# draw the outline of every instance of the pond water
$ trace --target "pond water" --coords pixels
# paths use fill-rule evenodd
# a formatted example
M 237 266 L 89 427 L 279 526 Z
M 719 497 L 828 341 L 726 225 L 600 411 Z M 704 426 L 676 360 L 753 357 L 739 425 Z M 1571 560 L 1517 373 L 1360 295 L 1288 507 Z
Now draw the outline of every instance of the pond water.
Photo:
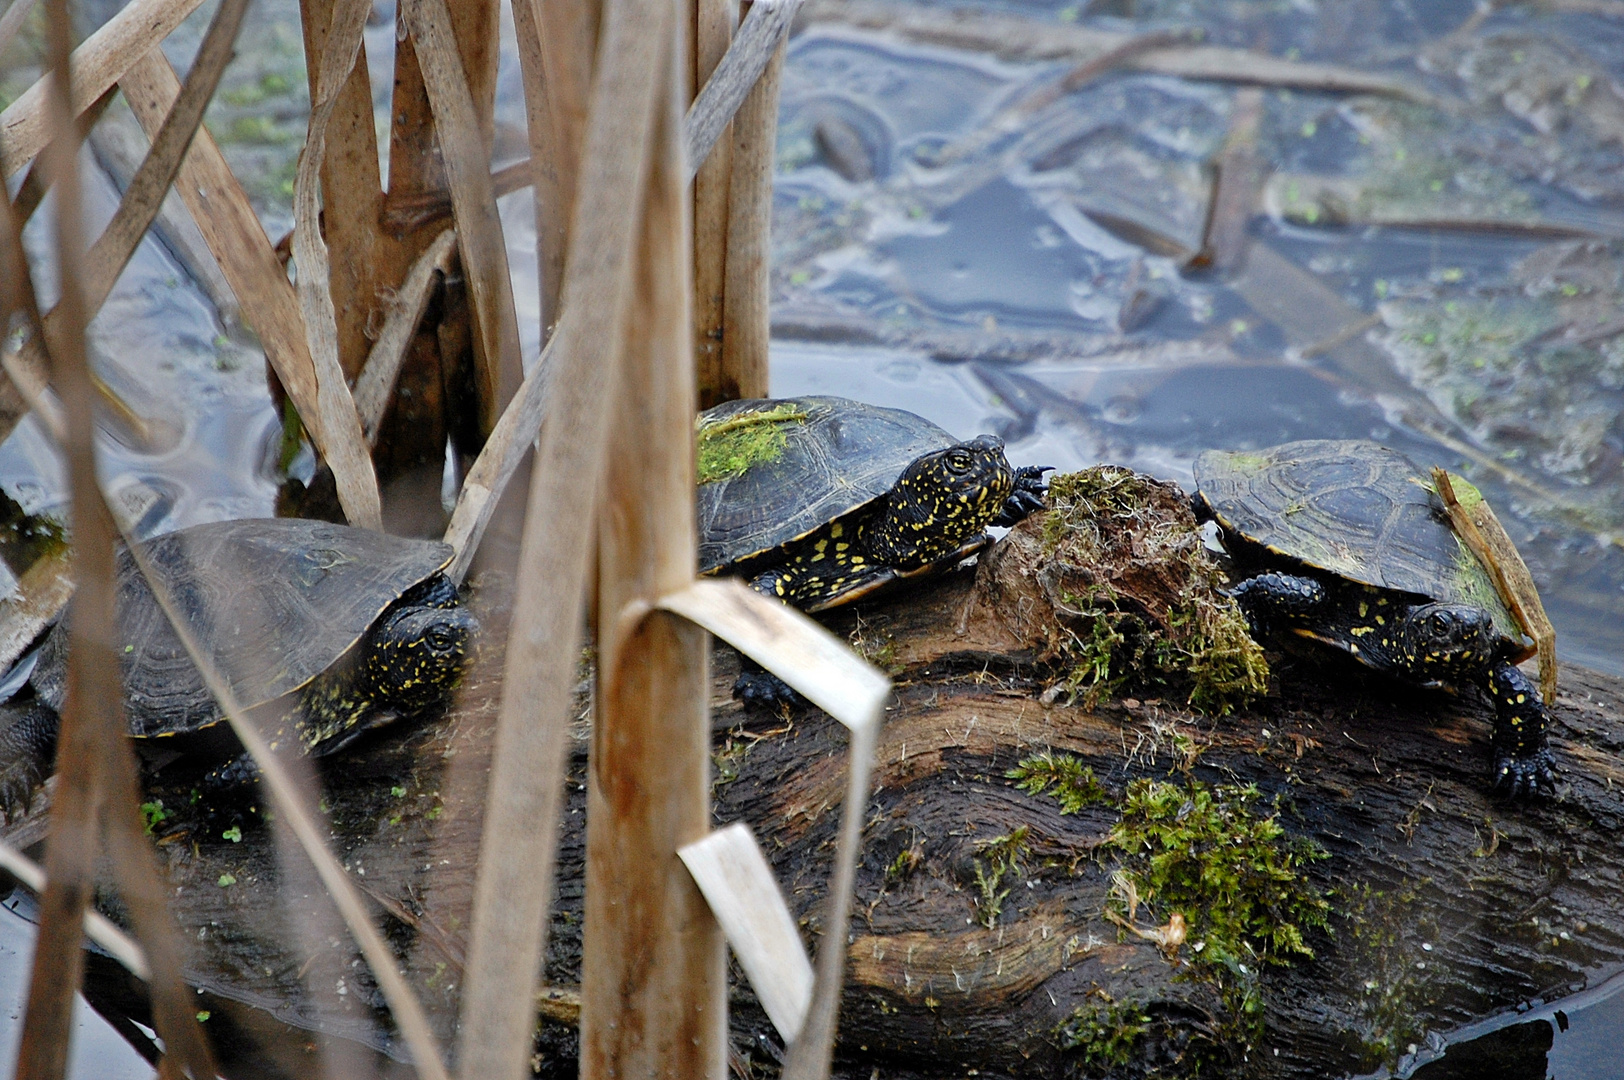
M 1624 332 L 1614 321 L 1624 302 L 1624 23 L 1593 4 L 1507 5 L 1483 15 L 1468 0 L 1248 3 L 1231 0 L 982 3 L 981 13 L 1115 33 L 1198 26 L 1206 44 L 1261 49 L 1278 57 L 1390 77 L 1387 93 L 1323 92 L 1274 83 L 1252 98 L 1235 82 L 1119 70 L 1047 103 L 1038 96 L 1070 67 L 989 36 L 983 49 L 941 47 L 898 29 L 855 29 L 830 5 L 791 44 L 783 88 L 774 228 L 774 393 L 833 393 L 913 409 L 960 435 L 1002 433 L 1013 461 L 1071 469 L 1109 460 L 1189 484 L 1195 454 L 1321 437 L 1376 439 L 1473 479 L 1493 502 L 1540 584 L 1564 660 L 1624 676 Z M 178 436 L 156 452 L 105 439 L 102 472 L 154 533 L 209 519 L 270 513 L 280 431 L 252 336 L 219 319 L 180 263 L 149 239 L 91 330 L 103 375 L 135 403 L 174 422 Z M 293 3 L 260 0 L 209 121 L 275 239 L 290 225 L 291 169 L 308 106 Z M 1239 223 L 1249 248 L 1234 269 L 1192 272 L 1212 197 L 1212 161 L 1266 161 L 1259 214 Z M 1622 1008 L 1608 983 L 1565 1009 L 1538 1064 L 1559 1079 L 1611 1075 L 1607 1047 L 1624 1029 Z M 30 420 L 0 448 L 0 486 L 33 512 L 62 508 L 62 479 L 50 446 Z M 527 194 L 503 200 L 527 357 L 536 353 L 534 234 Z M 499 88 L 498 162 L 524 155 L 522 99 L 509 35 Z M 366 39 L 379 108 L 386 113 L 394 32 L 384 5 Z M 85 153 L 92 224 L 109 217 L 118 194 Z M 206 5 L 169 44 L 183 66 L 213 5 Z M 1417 1076 L 1438 1076 L 1437 1043 L 1406 1062 Z M 35 223 L 28 242 L 44 263 L 48 242 Z

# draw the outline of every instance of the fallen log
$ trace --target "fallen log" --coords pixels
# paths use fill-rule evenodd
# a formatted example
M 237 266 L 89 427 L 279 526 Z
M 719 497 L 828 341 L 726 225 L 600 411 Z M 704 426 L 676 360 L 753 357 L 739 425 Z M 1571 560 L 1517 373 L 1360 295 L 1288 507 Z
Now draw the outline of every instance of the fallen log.
M 1489 796 L 1491 708 L 1475 694 L 1417 691 L 1320 652 L 1256 655 L 1230 634 L 1219 579 L 1177 488 L 1098 469 L 968 568 L 832 615 L 827 623 L 894 676 L 898 687 L 879 750 L 851 932 L 836 1073 L 850 1077 L 1135 1075 L 1334 1076 L 1396 1062 L 1436 1032 L 1582 989 L 1596 972 L 1624 963 L 1624 921 L 1618 914 L 1624 832 L 1624 681 L 1566 666 L 1550 733 L 1563 773 L 1556 798 L 1518 805 Z M 274 828 L 190 803 L 189 789 L 158 774 L 152 794 L 178 918 L 195 944 L 192 973 L 217 1031 L 243 1056 L 295 1075 L 324 1044 L 395 1053 L 376 988 L 295 858 L 279 860 Z M 498 678 L 476 671 L 457 709 L 442 721 L 367 741 L 326 771 L 324 791 L 334 846 L 377 905 L 412 982 L 442 1026 L 454 1017 Z M 719 648 L 713 682 L 715 819 L 753 828 L 810 940 L 822 933 L 817 918 L 837 827 L 846 736 L 810 706 L 775 714 L 743 710 L 727 696 L 737 662 Z M 574 1075 L 570 988 L 579 982 L 588 685 L 583 681 L 561 842 L 535 1065 L 543 1075 Z M 734 979 L 733 1069 L 741 1078 L 776 1074 L 777 1036 L 747 987 Z M 499 588 L 483 589 L 485 625 L 500 624 Z M 115 1007 L 139 1011 L 126 983 Z M 1179 629 L 1205 612 L 1202 636 Z

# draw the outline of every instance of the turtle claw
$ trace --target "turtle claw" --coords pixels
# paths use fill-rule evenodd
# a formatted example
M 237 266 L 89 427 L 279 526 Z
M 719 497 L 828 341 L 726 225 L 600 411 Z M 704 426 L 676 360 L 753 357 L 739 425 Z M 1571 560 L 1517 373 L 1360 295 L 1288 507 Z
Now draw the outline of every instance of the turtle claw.
M 50 775 L 56 747 L 56 738 L 59 721 L 56 713 L 37 701 L 30 701 L 20 705 L 10 704 L 0 708 L 0 807 L 9 823 L 29 812 L 35 791 Z
M 29 812 L 35 790 L 45 778 L 31 764 L 18 761 L 0 771 L 0 808 L 8 824 L 14 823 Z
M 742 671 L 736 680 L 731 695 L 747 706 L 756 705 L 774 707 L 799 703 L 802 699 L 796 691 L 776 675 L 766 670 Z
M 1016 470 L 1014 485 L 1010 495 L 1006 499 L 1000 513 L 990 524 L 1001 527 L 1012 526 L 1030 514 L 1044 507 L 1047 493 L 1047 484 L 1042 477 L 1044 473 L 1055 468 L 1048 466 L 1022 466 Z
M 1519 757 L 1508 752 L 1496 754 L 1493 790 L 1497 794 L 1516 800 L 1554 795 L 1556 786 L 1556 767 L 1550 749 L 1543 747 L 1531 754 Z

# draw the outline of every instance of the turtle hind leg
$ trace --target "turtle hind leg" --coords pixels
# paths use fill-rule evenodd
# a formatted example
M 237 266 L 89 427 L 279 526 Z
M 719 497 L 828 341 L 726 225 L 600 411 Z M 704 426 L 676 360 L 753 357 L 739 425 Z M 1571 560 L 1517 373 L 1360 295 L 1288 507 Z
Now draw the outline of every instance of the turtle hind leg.
M 1485 686 L 1496 707 L 1496 721 L 1493 742 L 1494 756 L 1493 785 L 1496 792 L 1515 798 L 1555 793 L 1555 763 L 1546 738 L 1547 714 L 1535 682 L 1510 663 L 1500 662 L 1487 672 Z
M 1323 610 L 1329 599 L 1326 587 L 1314 578 L 1275 572 L 1268 572 L 1251 577 L 1239 583 L 1230 593 L 1240 607 L 1255 639 L 1282 625 L 1288 625 Z
M 35 700 L 0 706 L 0 806 L 9 822 L 29 809 L 34 791 L 50 775 L 55 754 L 60 722 L 58 714 L 40 701 Z

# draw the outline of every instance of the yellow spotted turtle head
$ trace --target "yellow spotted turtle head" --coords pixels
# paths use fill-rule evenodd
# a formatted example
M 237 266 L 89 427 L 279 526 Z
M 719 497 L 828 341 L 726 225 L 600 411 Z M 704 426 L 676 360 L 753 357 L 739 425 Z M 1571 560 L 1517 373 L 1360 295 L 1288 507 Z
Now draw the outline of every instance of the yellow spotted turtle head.
M 1414 607 L 1397 628 L 1398 643 L 1407 664 L 1416 673 L 1429 675 L 1440 680 L 1451 680 L 1459 673 L 1483 670 L 1493 662 L 1501 641 L 1489 612 L 1478 606 L 1449 603 L 1430 603 Z
M 1004 442 L 996 436 L 985 435 L 916 458 L 903 472 L 888 495 L 885 511 L 876 524 L 868 546 L 873 557 L 902 570 L 947 556 L 983 530 L 1000 513 L 1014 488 L 1015 474 L 1004 454 Z
M 449 698 L 473 659 L 475 637 L 480 626 L 475 616 L 455 602 L 455 591 L 446 584 L 439 591 L 449 593 L 449 599 L 435 594 L 409 595 L 378 620 L 366 639 L 364 658 L 367 673 L 357 689 L 371 697 L 373 704 L 407 716 L 438 706 Z

